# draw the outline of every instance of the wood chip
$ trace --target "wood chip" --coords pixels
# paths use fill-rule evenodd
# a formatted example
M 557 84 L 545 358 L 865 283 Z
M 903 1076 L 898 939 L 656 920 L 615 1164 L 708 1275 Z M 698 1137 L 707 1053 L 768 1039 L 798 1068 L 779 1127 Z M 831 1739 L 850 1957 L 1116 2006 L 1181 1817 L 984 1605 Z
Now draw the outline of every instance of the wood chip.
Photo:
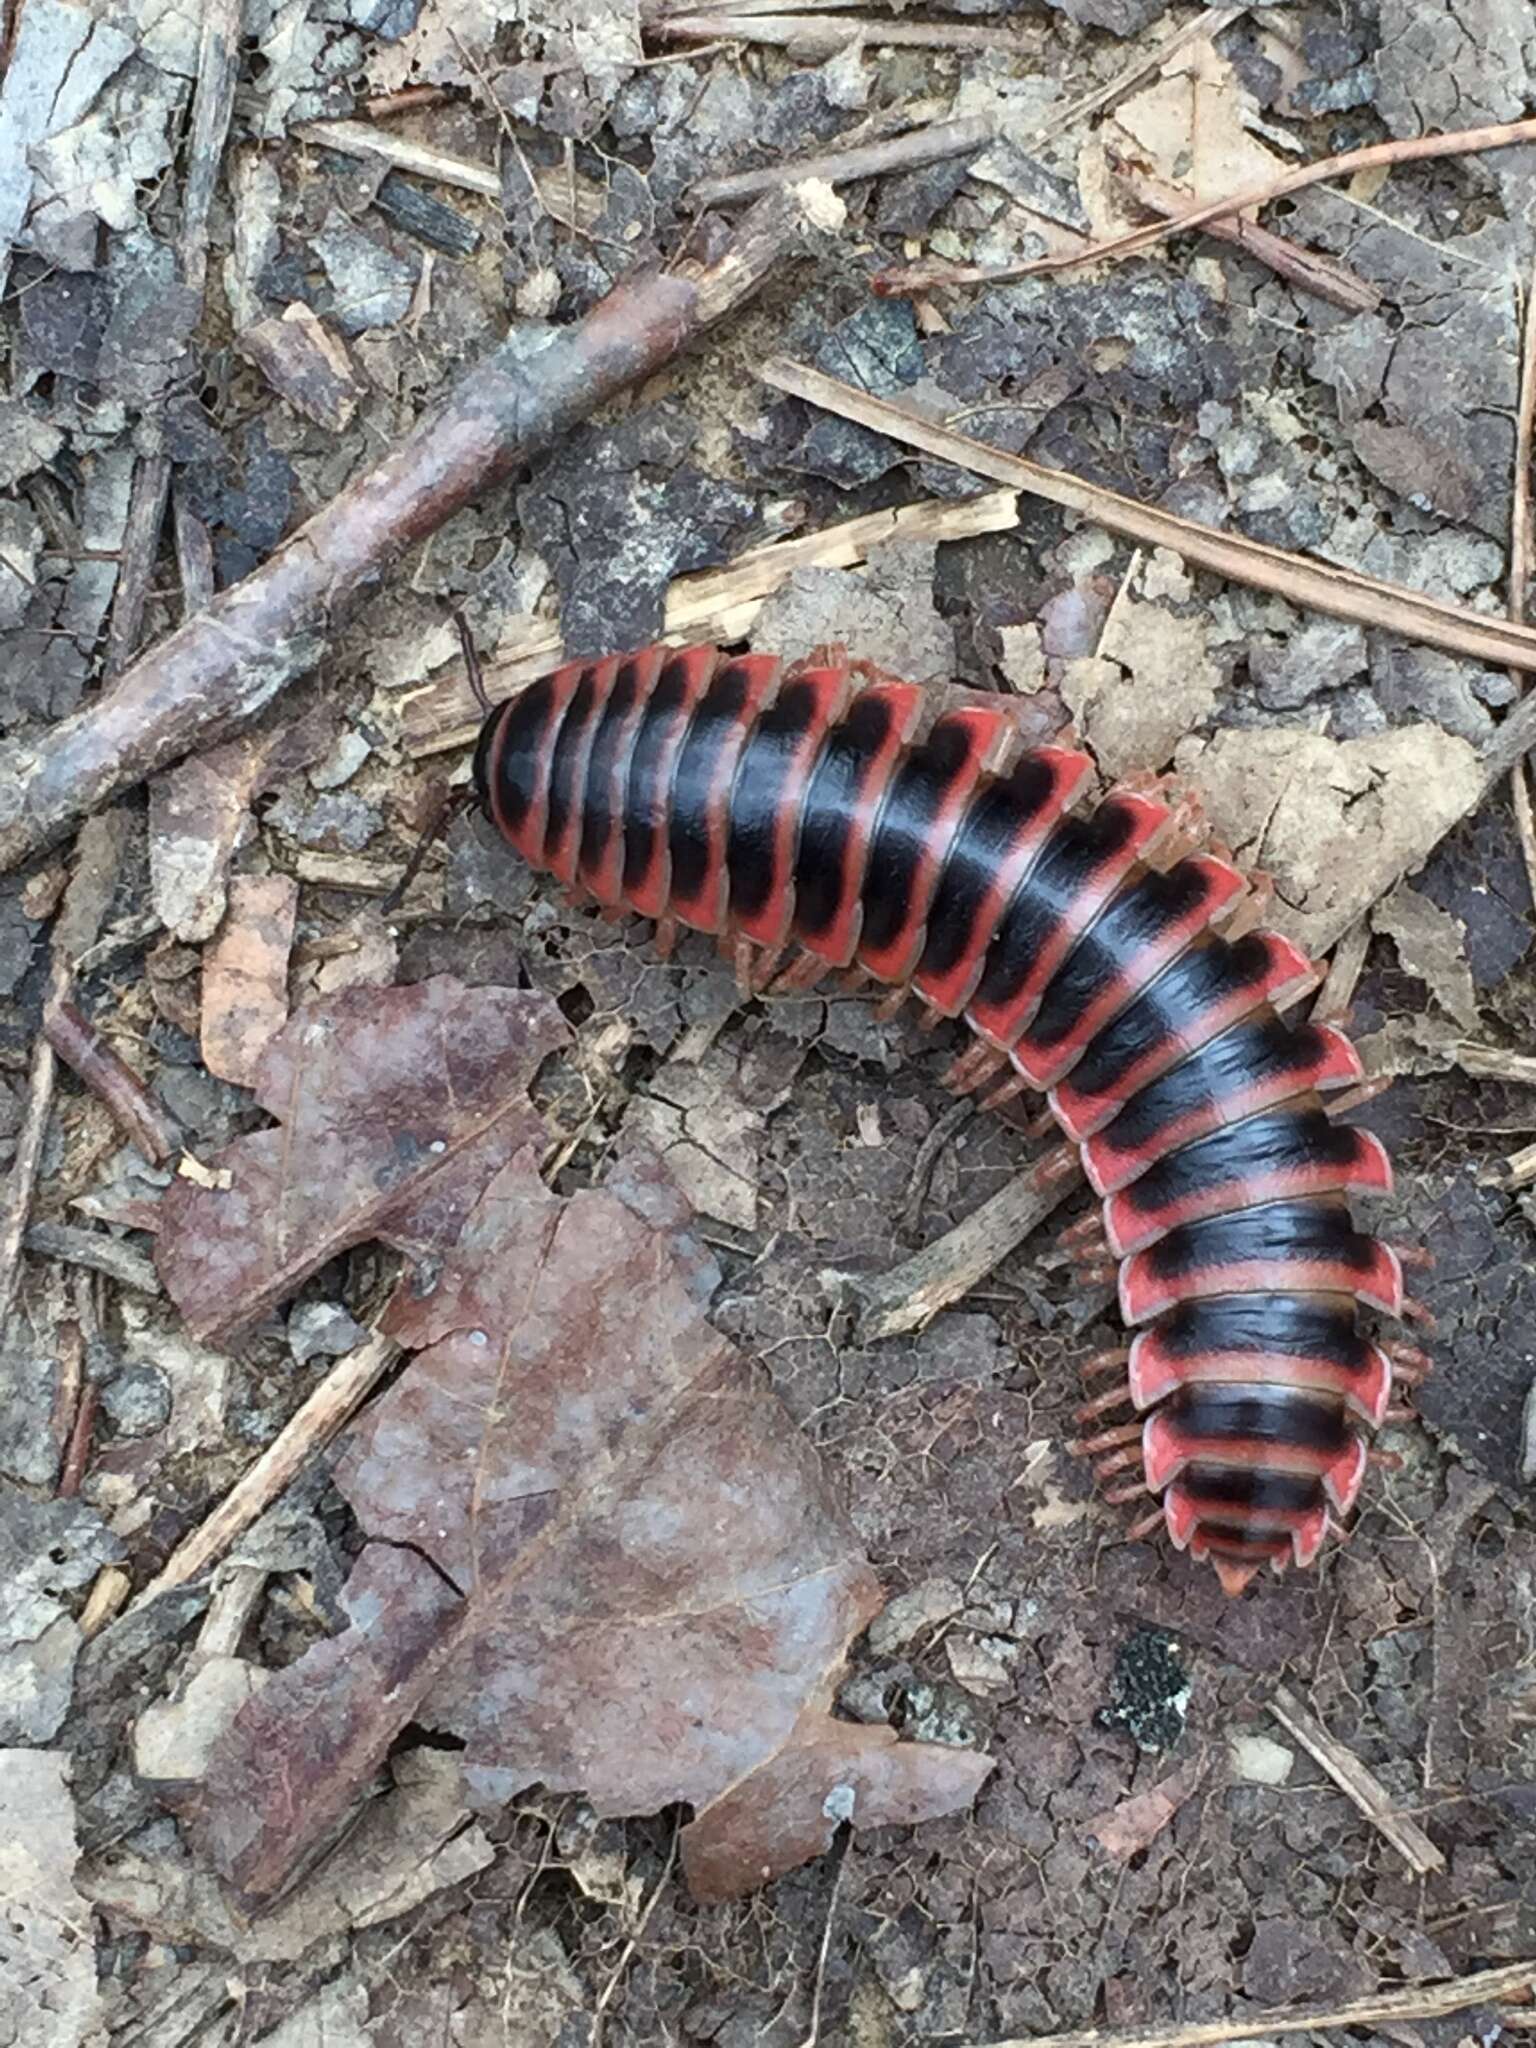
M 298 884 L 288 876 L 239 877 L 230 882 L 228 914 L 218 935 L 204 955 L 201 1044 L 205 1065 L 219 1078 L 247 1087 L 252 1086 L 260 1057 L 270 1039 L 286 1023 L 289 1012 L 287 977 L 297 915 Z
M 1398 1811 L 1388 1792 L 1351 1750 L 1335 1738 L 1287 1687 L 1277 1687 L 1269 1703 L 1272 1714 L 1316 1761 L 1420 1876 L 1445 1870 L 1444 1855 L 1417 1824 Z

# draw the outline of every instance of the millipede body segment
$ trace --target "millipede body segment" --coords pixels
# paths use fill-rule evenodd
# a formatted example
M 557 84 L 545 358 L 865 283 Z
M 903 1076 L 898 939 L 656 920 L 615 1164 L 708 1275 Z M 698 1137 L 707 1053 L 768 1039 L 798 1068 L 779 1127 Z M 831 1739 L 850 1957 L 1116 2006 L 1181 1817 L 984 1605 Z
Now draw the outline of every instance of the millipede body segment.
M 1097 1194 L 1131 1340 L 1092 1416 L 1126 1404 L 1136 1417 L 1087 1440 L 1102 1475 L 1131 1474 L 1112 1498 L 1150 1491 L 1175 1545 L 1211 1562 L 1234 1593 L 1262 1566 L 1307 1565 L 1356 1498 L 1398 1365 L 1412 1377 L 1423 1354 L 1364 1334 L 1359 1312 L 1403 1312 L 1400 1259 L 1353 1223 L 1349 1195 L 1390 1186 L 1390 1165 L 1375 1136 L 1330 1119 L 1327 1094 L 1361 1080 L 1360 1060 L 1341 1033 L 1282 1014 L 1318 977 L 1308 958 L 1277 934 L 1245 929 L 1252 902 L 1237 870 L 1186 845 L 1164 803 L 1126 788 L 1078 811 L 1093 765 L 1084 753 L 1054 745 L 1021 752 L 1007 708 L 984 700 L 941 714 L 918 739 L 923 692 L 835 653 L 786 667 L 769 654 L 654 648 L 556 670 L 488 714 L 475 757 L 475 790 L 498 830 L 525 859 L 608 911 L 658 919 L 666 945 L 679 924 L 716 934 L 748 986 L 806 987 L 834 968 L 917 996 L 933 1015 L 964 1018 L 978 1040 L 954 1072 L 955 1085 L 1041 1090 Z

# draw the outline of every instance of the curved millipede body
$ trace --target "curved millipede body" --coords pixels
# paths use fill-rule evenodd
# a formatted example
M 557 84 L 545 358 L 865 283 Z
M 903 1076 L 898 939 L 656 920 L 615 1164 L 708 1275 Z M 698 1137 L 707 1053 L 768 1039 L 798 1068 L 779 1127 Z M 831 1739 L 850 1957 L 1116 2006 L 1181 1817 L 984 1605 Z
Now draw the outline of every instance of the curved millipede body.
M 1410 1378 L 1428 1364 L 1418 1351 L 1362 1332 L 1359 1311 L 1398 1316 L 1404 1295 L 1398 1256 L 1354 1226 L 1348 1196 L 1390 1186 L 1390 1164 L 1374 1136 L 1330 1119 L 1326 1095 L 1361 1080 L 1360 1061 L 1340 1032 L 1283 1016 L 1318 975 L 1285 938 L 1243 927 L 1252 905 L 1243 877 L 1224 861 L 1187 848 L 1166 805 L 1131 789 L 1115 789 L 1090 811 L 1073 809 L 1093 771 L 1087 755 L 1058 745 L 1021 752 L 1007 708 L 983 698 L 939 716 L 918 739 L 922 691 L 834 654 L 785 667 L 772 655 L 654 647 L 556 670 L 488 714 L 475 757 L 475 789 L 494 825 L 525 859 L 609 911 L 660 919 L 663 944 L 680 924 L 716 934 L 748 986 L 805 987 L 834 967 L 917 996 L 933 1015 L 963 1017 L 979 1041 L 955 1068 L 955 1085 L 1040 1089 L 1098 1196 L 1131 1343 L 1089 1416 L 1127 1404 L 1137 1416 L 1087 1439 L 1101 1475 L 1130 1474 L 1113 1498 L 1150 1490 L 1175 1544 L 1211 1561 L 1234 1593 L 1263 1565 L 1307 1564 L 1356 1498 L 1397 1367 Z

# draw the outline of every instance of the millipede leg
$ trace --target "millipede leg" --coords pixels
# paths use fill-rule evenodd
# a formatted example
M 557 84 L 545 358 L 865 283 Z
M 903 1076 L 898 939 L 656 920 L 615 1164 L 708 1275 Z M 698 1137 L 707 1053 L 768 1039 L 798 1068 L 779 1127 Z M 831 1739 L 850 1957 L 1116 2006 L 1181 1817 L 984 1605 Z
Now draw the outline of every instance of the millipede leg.
M 1119 1506 L 1132 1502 L 1144 1495 L 1147 1490 L 1144 1478 L 1106 1490 L 1103 1497 L 1108 1504 Z M 1128 1540 L 1134 1537 L 1136 1529 L 1144 1527 L 1155 1528 L 1162 1517 L 1162 1509 L 1160 1505 L 1149 1517 L 1138 1523 L 1128 1533 Z
M 954 1064 L 945 1076 L 945 1085 L 957 1094 L 970 1093 L 981 1087 L 1007 1064 L 1007 1055 L 1002 1050 L 978 1039 Z
M 995 1110 L 1027 1091 L 1029 1084 L 1022 1076 L 1014 1074 L 983 1098 L 982 1107 L 986 1110 Z
M 1071 1444 L 1072 1454 L 1092 1457 L 1103 1451 L 1114 1450 L 1127 1445 L 1139 1445 L 1143 1432 L 1143 1425 L 1140 1419 L 1115 1426 L 1086 1439 L 1081 1439 Z
M 1103 1220 L 1097 1208 L 1061 1231 L 1058 1241 L 1065 1250 L 1071 1251 L 1092 1246 L 1103 1239 Z
M 1436 1263 L 1434 1254 L 1428 1247 L 1421 1245 L 1404 1245 L 1391 1240 L 1386 1246 L 1396 1257 L 1400 1266 L 1407 1270 L 1425 1271 L 1433 1269 Z
M 918 1024 L 919 1030 L 926 1035 L 933 1032 L 942 1022 L 946 1021 L 944 1013 L 929 1003 L 923 1001 Z
M 1085 1424 L 1127 1403 L 1130 1398 L 1129 1387 L 1119 1384 L 1074 1410 L 1074 1420 L 1080 1424 Z
M 1141 1427 L 1139 1423 L 1132 1426 L 1138 1440 L 1124 1448 L 1099 1458 L 1093 1468 L 1096 1479 L 1100 1482 L 1117 1472 L 1141 1465 L 1143 1455 L 1140 1441 Z
M 1424 1304 L 1416 1299 L 1405 1295 L 1402 1302 L 1402 1312 L 1405 1318 L 1413 1322 L 1429 1334 L 1433 1334 L 1438 1329 L 1438 1320 L 1432 1311 Z
M 1106 1258 L 1101 1259 L 1092 1258 L 1072 1261 L 1073 1277 L 1081 1287 L 1086 1288 L 1112 1285 L 1117 1278 L 1118 1268 L 1113 1260 Z
M 1418 1422 L 1420 1418 L 1414 1409 L 1402 1403 L 1392 1403 L 1387 1406 L 1382 1417 L 1386 1423 L 1403 1424 L 1410 1424 Z
M 654 935 L 654 947 L 658 956 L 664 960 L 670 957 L 675 948 L 679 931 L 678 920 L 669 916 L 665 916 L 657 922 Z
M 1329 1117 L 1334 1118 L 1347 1114 L 1384 1095 L 1394 1084 L 1395 1076 L 1376 1076 L 1331 1098 L 1325 1104 Z
M 731 954 L 738 993 L 745 999 L 753 994 L 754 970 L 756 949 L 751 941 L 738 933 L 731 941 Z
M 809 992 L 829 971 L 830 963 L 818 955 L 805 951 L 781 971 L 774 980 L 771 992 L 776 996 Z
M 1418 1347 L 1399 1339 L 1390 1339 L 1381 1346 L 1392 1365 L 1395 1378 L 1408 1386 L 1420 1384 L 1433 1370 L 1434 1361 Z
M 1078 1159 L 1075 1149 L 1067 1145 L 1062 1145 L 1043 1155 L 1028 1171 L 1028 1178 L 1043 1191 L 1070 1181 L 1074 1177 L 1078 1168 Z
M 1106 1372 L 1124 1371 L 1128 1368 L 1130 1356 L 1129 1347 L 1121 1346 L 1100 1351 L 1090 1356 L 1080 1368 L 1081 1376 L 1085 1379 L 1100 1377 Z
M 1402 1469 L 1404 1461 L 1400 1453 L 1371 1447 L 1367 1453 L 1368 1462 L 1373 1466 L 1385 1470 L 1396 1471 Z
M 901 1011 L 911 993 L 910 984 L 903 983 L 893 987 L 875 1006 L 873 1014 L 882 1022 L 894 1019 Z
M 1164 1517 L 1161 1503 L 1130 1525 L 1126 1533 L 1126 1541 L 1141 1541 L 1151 1536 L 1163 1522 Z M 1134 1498 L 1134 1492 L 1127 1497 Z
M 754 966 L 752 992 L 756 994 L 766 993 L 776 979 L 785 958 L 788 946 L 781 944 L 764 949 Z

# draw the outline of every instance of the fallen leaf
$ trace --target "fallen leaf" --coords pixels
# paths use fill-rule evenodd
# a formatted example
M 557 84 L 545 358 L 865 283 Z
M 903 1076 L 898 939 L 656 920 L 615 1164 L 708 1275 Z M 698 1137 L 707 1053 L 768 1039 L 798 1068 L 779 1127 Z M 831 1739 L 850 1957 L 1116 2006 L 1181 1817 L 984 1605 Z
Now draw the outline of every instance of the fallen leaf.
M 77 1856 L 75 1811 L 67 1783 L 68 1757 L 60 1752 L 31 1749 L 0 1750 L 0 2040 L 68 2048 L 98 2039 L 99 1997 L 88 1906 L 75 1889 L 74 1874 Z
M 329 706 L 323 705 L 271 733 L 251 734 L 183 761 L 150 784 L 149 842 L 152 902 L 158 919 L 181 941 L 195 945 L 213 936 L 225 914 L 228 866 L 250 820 L 250 805 L 258 795 L 326 756 L 335 739 L 338 721 Z
M 1277 891 L 1265 921 L 1315 954 L 1326 952 L 1353 921 L 1427 858 L 1447 830 L 1481 800 L 1484 784 L 1478 757 L 1471 745 L 1430 724 L 1416 724 L 1345 742 L 1293 729 L 1231 729 L 1185 741 L 1175 756 L 1176 769 L 1200 790 L 1208 820 L 1245 866 L 1269 873 Z
M 274 1676 L 215 1751 L 201 1831 L 210 1860 L 249 1897 L 267 1897 L 355 1803 L 405 1723 L 413 1720 L 457 1737 L 472 1796 L 495 1807 L 529 1784 L 582 1792 L 598 1815 L 642 1814 L 688 1800 L 698 1816 L 682 1836 L 683 1861 L 702 1896 L 731 1896 L 817 1853 L 842 1817 L 875 1826 L 941 1814 L 970 1799 L 992 1765 L 976 1752 L 896 1743 L 893 1733 L 831 1718 L 831 1693 L 849 1641 L 880 1608 L 880 1589 L 811 1445 L 702 1310 L 699 1254 L 677 1235 L 677 1199 L 630 1161 L 624 1200 L 610 1186 L 558 1200 L 541 1184 L 532 1147 L 501 1171 L 473 1211 L 432 1292 L 400 1306 L 393 1332 L 423 1351 L 349 1434 L 333 1475 L 369 1537 L 344 1594 L 351 1627 Z
M 496 1171 L 521 1148 L 544 1134 L 526 1095 L 542 1059 L 567 1040 L 567 1028 L 549 997 L 501 988 L 468 989 L 447 976 L 410 987 L 352 990 L 301 1009 L 267 1046 L 251 1084 L 259 1103 L 282 1121 L 275 1128 L 236 1140 L 208 1162 L 214 1186 L 178 1178 L 162 1199 L 156 1258 L 165 1285 L 198 1339 L 225 1340 L 287 1297 L 327 1261 L 352 1245 L 379 1238 L 423 1260 L 439 1257 Z
M 286 875 L 237 877 L 229 886 L 227 913 L 216 939 L 205 951 L 202 983 L 200 1043 L 205 1066 L 218 1078 L 247 1087 L 252 1087 L 264 1049 L 288 1019 L 288 967 L 298 911 L 298 884 Z
M 1116 1806 L 1084 1824 L 1084 1832 L 1097 1841 L 1112 1861 L 1124 1863 L 1147 1848 L 1172 1819 L 1197 1786 L 1199 1772 L 1178 1771 L 1156 1787 L 1118 1802 Z
M 1127 599 L 1114 614 L 1101 639 L 1098 655 L 1067 662 L 1060 686 L 1061 695 L 1105 775 L 1112 777 L 1165 766 L 1180 741 L 1208 719 L 1217 704 L 1221 674 L 1208 652 L 1205 623 L 1197 618 L 1184 618 L 1155 603 Z
M 1373 910 L 1372 927 L 1392 939 L 1404 970 L 1424 981 L 1437 1002 L 1465 1030 L 1476 1030 L 1479 1020 L 1477 997 L 1466 950 L 1467 929 L 1463 921 L 1404 884 L 1400 884 Z

